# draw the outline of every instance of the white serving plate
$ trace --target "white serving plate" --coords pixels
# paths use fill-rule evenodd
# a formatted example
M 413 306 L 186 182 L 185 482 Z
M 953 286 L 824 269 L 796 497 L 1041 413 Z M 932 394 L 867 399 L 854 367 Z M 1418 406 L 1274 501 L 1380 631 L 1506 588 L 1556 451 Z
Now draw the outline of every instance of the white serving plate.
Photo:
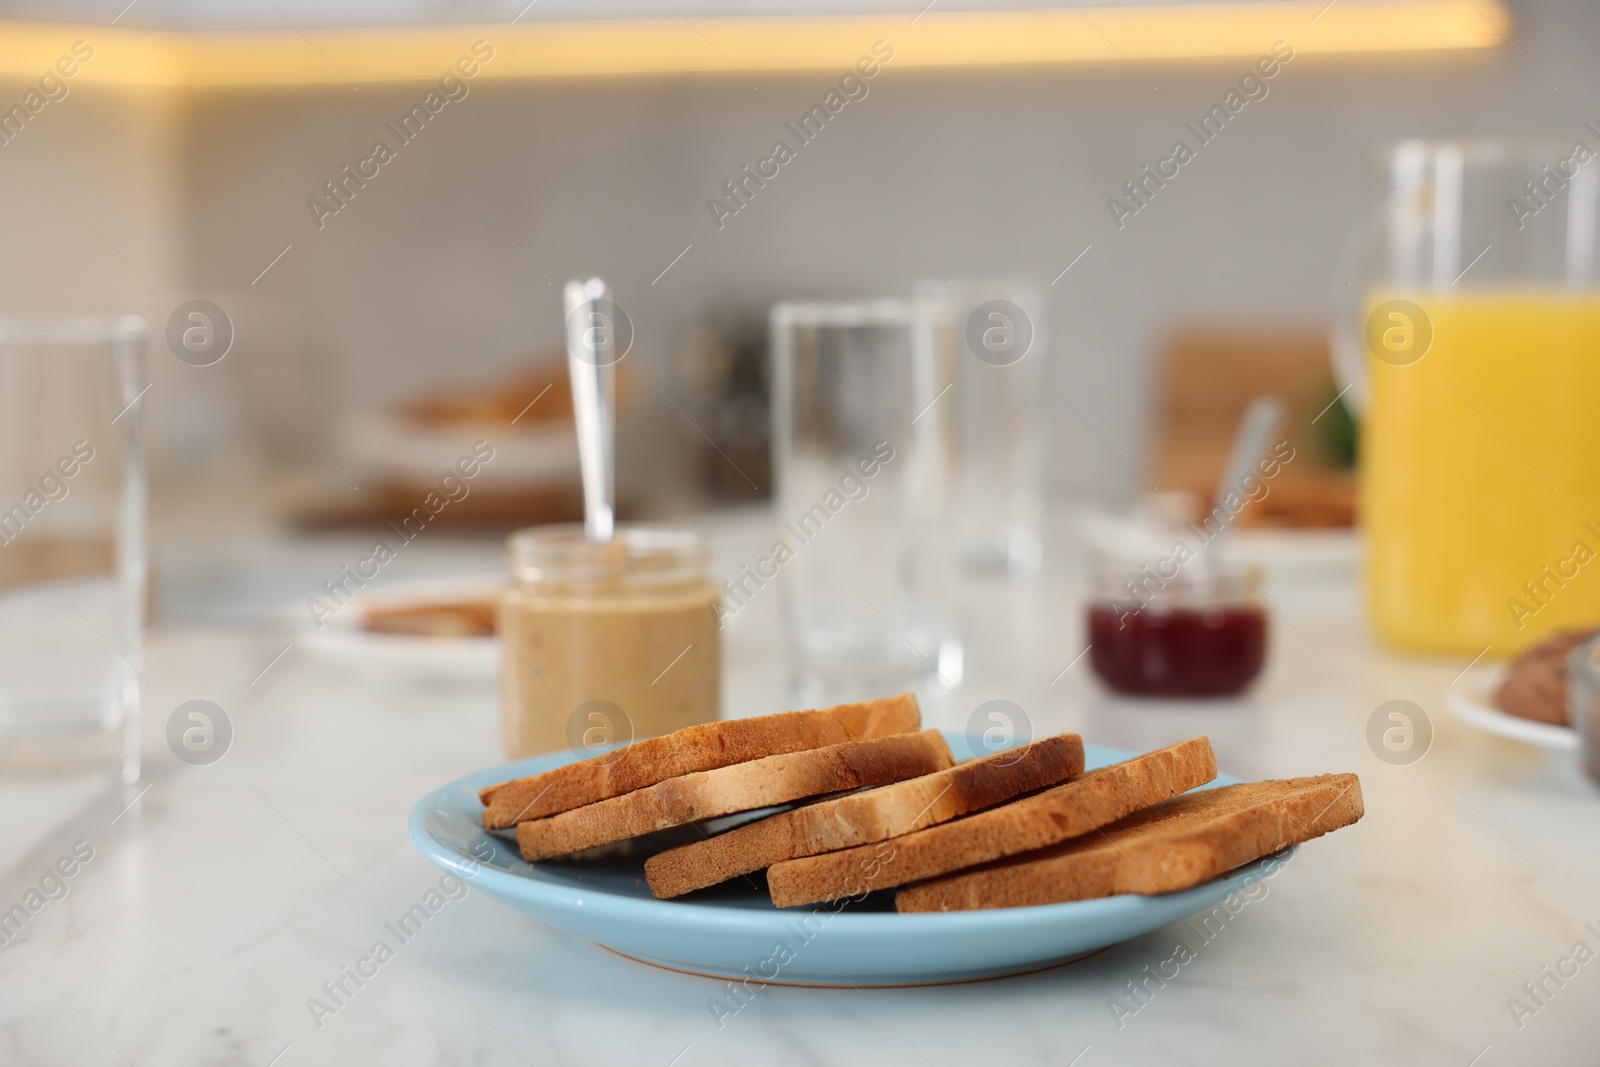
M 1494 694 L 1505 677 L 1505 667 L 1496 665 L 1472 671 L 1444 691 L 1446 704 L 1458 719 L 1479 730 L 1553 751 L 1576 751 L 1579 746 L 1578 732 L 1570 727 L 1547 724 L 1515 716 L 1500 710 L 1494 703 Z
M 371 668 L 408 675 L 473 680 L 492 680 L 497 677 L 500 658 L 500 637 L 431 637 L 373 632 L 364 627 L 368 612 L 423 602 L 443 602 L 492 595 L 505 587 L 505 579 L 481 577 L 400 583 L 378 589 L 362 590 L 334 615 L 323 619 L 320 628 L 309 620 L 304 605 L 294 606 L 295 645 L 319 657 L 353 667 Z

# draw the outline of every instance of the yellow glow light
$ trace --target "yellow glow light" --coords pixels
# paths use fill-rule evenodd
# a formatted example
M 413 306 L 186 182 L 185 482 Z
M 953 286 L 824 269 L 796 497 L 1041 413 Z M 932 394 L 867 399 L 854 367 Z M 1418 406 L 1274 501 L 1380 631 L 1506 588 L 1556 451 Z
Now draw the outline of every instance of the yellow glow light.
M 1300 55 L 1477 49 L 1505 41 L 1512 20 L 1498 0 L 1342 0 L 1324 8 L 1324 0 L 1301 3 L 1210 3 L 977 12 L 928 12 L 914 23 L 901 16 L 764 17 L 571 22 L 486 26 L 442 26 L 276 32 L 179 33 L 20 22 L 0 23 L 0 78 L 35 81 L 78 39 L 96 49 L 77 77 L 80 81 L 141 86 L 189 87 L 328 85 L 410 82 L 439 77 L 479 39 L 494 47 L 494 59 L 482 67 L 480 77 L 503 79 L 845 69 L 880 39 L 894 47 L 894 69 L 1016 66 L 1260 55 L 1282 39 Z

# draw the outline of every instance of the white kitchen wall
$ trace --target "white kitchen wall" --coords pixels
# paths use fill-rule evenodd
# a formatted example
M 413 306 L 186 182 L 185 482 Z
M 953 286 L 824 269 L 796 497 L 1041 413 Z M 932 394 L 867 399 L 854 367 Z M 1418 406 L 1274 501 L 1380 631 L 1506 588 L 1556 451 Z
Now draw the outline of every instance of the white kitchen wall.
M 1326 320 L 1340 246 L 1361 209 L 1363 168 L 1373 146 L 1406 135 L 1522 134 L 1571 142 L 1600 111 L 1600 10 L 1589 0 L 1517 2 L 1517 45 L 1476 54 L 1296 59 L 1120 231 L 1105 204 L 1144 164 L 1154 164 L 1244 73 L 1246 60 L 1001 72 L 883 71 L 720 231 L 705 202 L 746 164 L 755 164 L 832 85 L 827 74 L 739 76 L 541 83 L 475 81 L 320 229 L 306 202 L 371 147 L 426 89 L 402 86 L 218 93 L 187 99 L 86 89 L 51 107 L 0 155 L 0 314 L 28 316 L 86 310 L 145 310 L 161 329 L 170 309 L 191 296 L 216 300 L 235 320 L 236 350 L 214 368 L 184 367 L 155 342 L 156 388 L 149 399 L 166 470 L 200 469 L 210 456 L 263 450 L 311 465 L 317 457 L 259 394 L 266 393 L 313 439 L 328 441 L 344 412 L 448 378 L 471 379 L 560 343 L 560 282 L 581 271 L 607 275 L 636 324 L 639 365 L 668 396 L 683 397 L 678 365 L 695 322 L 722 305 L 761 307 L 775 298 L 903 291 L 921 277 L 1032 277 L 1049 293 L 1052 341 L 1047 374 L 1095 423 L 1094 427 L 1052 392 L 1046 398 L 1049 479 L 1055 487 L 1117 492 L 1138 482 L 1124 457 L 1144 455 L 1151 356 L 1172 324 L 1199 320 L 1316 326 Z M 668 479 L 697 433 L 647 387 L 648 425 L 623 463 Z

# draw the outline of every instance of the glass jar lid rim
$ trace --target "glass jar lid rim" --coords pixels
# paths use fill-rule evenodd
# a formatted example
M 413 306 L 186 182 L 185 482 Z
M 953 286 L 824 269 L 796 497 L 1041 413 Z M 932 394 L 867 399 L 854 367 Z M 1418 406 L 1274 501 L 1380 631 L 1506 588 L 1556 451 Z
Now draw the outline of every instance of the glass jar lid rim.
M 689 573 L 701 573 L 710 557 L 704 534 L 692 527 L 653 523 L 618 524 L 613 540 L 605 546 L 589 541 L 582 524 L 557 524 L 527 528 L 513 533 L 509 539 L 510 565 L 515 576 L 575 580 L 587 580 L 624 575 L 634 578 L 666 580 Z

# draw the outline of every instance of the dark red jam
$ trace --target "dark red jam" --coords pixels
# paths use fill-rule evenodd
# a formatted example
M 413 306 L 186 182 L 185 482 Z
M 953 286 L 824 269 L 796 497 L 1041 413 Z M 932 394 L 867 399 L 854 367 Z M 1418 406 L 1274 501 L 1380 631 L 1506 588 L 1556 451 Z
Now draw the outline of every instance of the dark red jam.
M 1241 693 L 1259 674 L 1265 658 L 1266 633 L 1264 613 L 1259 607 L 1248 605 L 1159 609 L 1152 606 L 1132 613 L 1110 604 L 1092 604 L 1088 613 L 1090 661 L 1095 673 L 1114 691 L 1138 695 L 1184 697 L 1219 697 Z

